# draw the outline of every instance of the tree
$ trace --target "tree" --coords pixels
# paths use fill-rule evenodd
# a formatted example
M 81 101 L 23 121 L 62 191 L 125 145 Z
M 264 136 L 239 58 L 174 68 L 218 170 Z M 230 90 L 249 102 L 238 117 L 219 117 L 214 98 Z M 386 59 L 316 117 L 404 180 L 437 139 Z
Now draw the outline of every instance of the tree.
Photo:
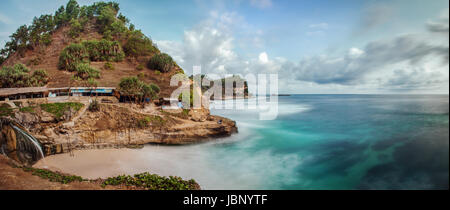
M 18 51 L 22 56 L 28 46 L 30 38 L 29 35 L 29 30 L 27 26 L 25 25 L 21 25 L 17 30 L 17 31 L 10 36 L 11 40 L 10 42 L 6 44 L 12 51 Z
M 58 28 L 64 25 L 65 21 L 66 14 L 64 6 L 61 6 L 55 13 L 54 18 L 55 24 L 57 28 Z
M 159 51 L 153 43 L 151 39 L 145 36 L 142 32 L 138 30 L 139 31 L 132 31 L 131 34 L 126 43 L 123 47 L 125 52 L 127 56 L 135 57 L 136 58 L 140 56 L 147 56 L 153 53 L 159 53 Z
M 69 1 L 66 6 L 66 10 L 65 19 L 63 19 L 67 22 L 73 19 L 78 19 L 80 11 L 80 7 L 76 0 L 69 0 Z
M 120 91 L 122 95 L 129 97 L 130 101 L 134 98 L 135 103 L 142 103 L 147 98 L 152 99 L 156 98 L 160 90 L 158 86 L 154 84 L 147 84 L 140 80 L 136 77 L 126 77 L 128 78 L 123 78 L 119 84 L 119 91 Z
M 74 38 L 78 37 L 83 30 L 83 27 L 78 20 L 79 19 L 73 19 L 70 21 L 71 29 L 69 31 L 69 35 L 73 38 Z
M 83 63 L 79 63 L 76 67 L 76 72 L 75 76 L 76 76 L 83 80 L 96 79 L 100 78 L 100 71 L 96 69 L 89 66 L 89 64 Z
M 4 57 L 1 53 L 0 55 L 0 66 L 6 61 L 6 57 Z
M 44 86 L 48 81 L 48 76 L 46 70 L 36 70 L 33 74 L 29 74 L 30 70 L 26 66 L 22 64 L 17 64 L 12 67 L 3 67 L 0 71 L 0 88 L 16 88 L 27 87 Z
M 86 62 L 86 61 L 89 57 L 89 56 L 83 44 L 71 44 L 62 51 L 59 58 L 58 68 L 62 70 L 63 69 L 70 71 L 75 71 L 78 64 Z
M 174 66 L 174 62 L 172 58 L 167 54 L 165 53 L 160 53 L 162 54 L 157 54 L 152 57 L 149 61 L 148 64 L 148 68 L 155 70 L 157 70 L 163 72 L 169 72 Z

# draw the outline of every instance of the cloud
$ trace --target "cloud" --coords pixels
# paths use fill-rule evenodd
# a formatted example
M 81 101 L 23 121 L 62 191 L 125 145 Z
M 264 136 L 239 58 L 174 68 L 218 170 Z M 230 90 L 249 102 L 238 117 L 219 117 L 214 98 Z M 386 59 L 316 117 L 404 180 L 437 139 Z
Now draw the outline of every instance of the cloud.
M 158 46 L 164 51 L 174 56 L 174 59 L 188 72 L 192 71 L 192 66 L 201 65 L 204 72 L 217 73 L 224 73 L 228 72 L 227 69 L 235 68 L 234 66 L 241 62 L 234 50 L 232 31 L 232 26 L 240 21 L 240 18 L 234 13 L 219 14 L 214 12 L 210 14 L 210 18 L 202 22 L 192 29 L 184 32 L 184 38 L 182 43 L 167 41 L 157 41 Z
M 449 10 L 447 7 L 447 9 L 443 11 L 440 18 L 436 21 L 431 21 L 427 24 L 428 28 L 431 32 L 442 33 L 447 33 L 447 37 L 448 36 L 449 30 Z
M 297 62 L 280 57 L 273 57 L 265 50 L 261 50 L 258 54 L 245 57 L 235 47 L 234 30 L 239 30 L 233 26 L 244 24 L 242 18 L 234 13 L 212 13 L 209 18 L 191 29 L 184 32 L 184 38 L 182 42 L 164 41 L 156 41 L 161 50 L 170 54 L 189 75 L 194 65 L 202 65 L 202 73 L 228 74 L 267 73 L 277 73 L 282 81 L 278 83 L 282 86 L 286 84 L 290 88 L 302 85 L 310 85 L 317 89 L 330 88 L 337 91 L 341 87 L 361 90 L 365 88 L 373 90 L 414 90 L 433 89 L 444 90 L 443 87 L 448 87 L 448 40 L 443 36 L 438 36 L 438 40 L 429 38 L 434 33 L 420 34 L 407 34 L 388 39 L 369 42 L 362 48 L 350 48 L 339 55 L 320 55 L 304 57 Z M 324 23 L 320 27 L 325 27 Z
M 272 1 L 270 0 L 250 0 L 250 4 L 255 7 L 262 9 L 264 9 L 272 7 Z
M 413 35 L 404 35 L 390 40 L 372 42 L 366 45 L 364 49 L 352 48 L 347 51 L 344 55 L 338 56 L 331 56 L 323 55 L 310 57 L 302 59 L 298 64 L 294 66 L 292 71 L 296 73 L 296 79 L 303 81 L 308 81 L 323 84 L 328 84 L 332 83 L 336 84 L 353 85 L 360 84 L 367 81 L 364 80 L 367 75 L 374 72 L 378 72 L 398 64 L 403 64 L 408 68 L 415 66 L 422 65 L 425 58 L 435 57 L 448 66 L 448 46 L 436 45 L 432 44 Z

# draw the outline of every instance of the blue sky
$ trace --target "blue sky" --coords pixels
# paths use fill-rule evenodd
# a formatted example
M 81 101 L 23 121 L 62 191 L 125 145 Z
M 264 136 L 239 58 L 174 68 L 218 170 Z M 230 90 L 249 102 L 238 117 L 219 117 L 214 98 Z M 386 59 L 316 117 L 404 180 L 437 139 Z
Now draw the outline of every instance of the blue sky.
M 119 0 L 121 11 L 142 31 L 156 41 L 159 47 L 173 56 L 188 73 L 193 65 L 202 65 L 204 71 L 212 73 L 278 73 L 281 81 L 280 91 L 292 93 L 448 93 L 448 1 L 444 0 L 425 1 L 421 0 L 366 0 L 313 0 L 306 1 L 296 0 L 171 0 L 159 1 L 137 0 Z M 64 5 L 68 1 L 58 0 L 4 0 L 0 9 L 0 44 L 3 46 L 8 37 L 19 25 L 31 23 L 33 17 L 46 13 L 53 13 L 60 5 Z M 442 24 L 444 29 L 437 32 L 429 30 L 432 24 Z M 80 4 L 90 4 L 95 1 L 79 0 Z M 442 55 L 443 59 L 428 59 Z

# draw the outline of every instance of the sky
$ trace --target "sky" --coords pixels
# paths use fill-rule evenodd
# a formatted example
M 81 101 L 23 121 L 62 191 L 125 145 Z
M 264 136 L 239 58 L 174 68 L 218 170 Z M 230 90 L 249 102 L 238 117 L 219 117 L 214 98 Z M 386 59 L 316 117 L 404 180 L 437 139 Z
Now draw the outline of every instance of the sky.
M 314 94 L 449 94 L 449 2 L 445 0 L 365 0 L 236 0 L 169 0 L 161 1 L 139 0 L 118 0 L 123 14 L 156 43 L 161 50 L 171 55 L 187 73 L 192 73 L 193 66 L 202 66 L 202 73 L 227 74 L 278 74 L 279 91 L 283 93 Z M 53 12 L 60 6 L 66 4 L 67 0 L 3 0 L 0 9 L 0 46 L 4 45 L 8 38 L 20 25 L 30 24 L 34 16 Z M 96 1 L 86 0 L 78 0 L 81 5 L 91 4 Z

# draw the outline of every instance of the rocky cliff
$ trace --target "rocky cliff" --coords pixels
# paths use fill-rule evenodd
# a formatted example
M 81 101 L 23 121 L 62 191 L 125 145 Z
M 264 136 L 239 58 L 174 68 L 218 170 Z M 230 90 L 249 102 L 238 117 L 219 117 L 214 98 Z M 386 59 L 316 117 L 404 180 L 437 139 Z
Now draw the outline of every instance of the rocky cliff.
M 59 117 L 42 109 L 40 105 L 35 106 L 32 112 L 15 111 L 12 116 L 2 118 L 0 141 L 0 148 L 4 148 L 6 154 L 16 160 L 21 161 L 17 154 L 17 133 L 10 125 L 14 123 L 21 126 L 37 139 L 42 146 L 45 156 L 69 152 L 79 149 L 98 149 L 107 148 L 138 147 L 151 143 L 160 144 L 179 145 L 203 142 L 216 138 L 230 136 L 237 131 L 236 123 L 226 118 L 210 115 L 209 110 L 181 110 L 163 111 L 160 107 L 150 106 L 144 109 L 135 104 L 100 104 L 100 111 L 90 112 L 85 103 L 80 110 L 68 109 Z

